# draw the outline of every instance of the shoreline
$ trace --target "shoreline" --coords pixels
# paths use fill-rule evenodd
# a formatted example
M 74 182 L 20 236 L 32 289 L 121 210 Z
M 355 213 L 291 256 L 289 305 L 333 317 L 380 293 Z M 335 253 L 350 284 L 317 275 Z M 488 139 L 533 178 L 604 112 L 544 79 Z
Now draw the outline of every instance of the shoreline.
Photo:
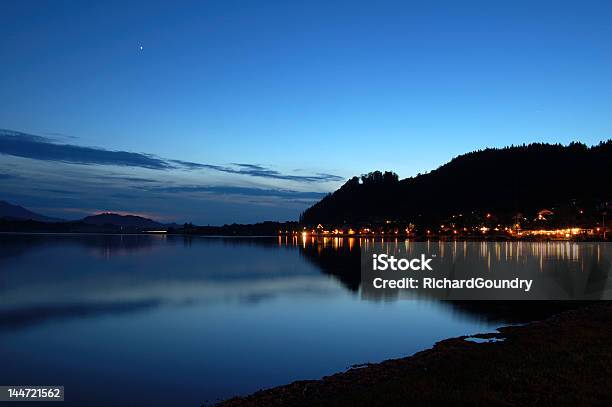
M 386 241 L 392 241 L 400 239 L 416 242 L 425 242 L 429 241 L 438 242 L 562 242 L 585 243 L 609 243 L 609 238 L 605 240 L 601 239 L 578 237 L 564 238 L 542 237 L 532 237 L 516 238 L 496 235 L 484 236 L 446 236 L 442 235 L 420 236 L 400 235 L 396 236 L 384 235 L 366 235 L 357 234 L 353 235 L 333 235 L 329 236 L 321 235 L 313 235 L 309 237 L 317 240 L 326 239 L 383 239 Z M 119 236 L 164 236 L 201 238 L 287 238 L 293 235 L 265 234 L 198 234 L 174 232 L 148 231 L 92 231 L 88 232 L 82 231 L 8 231 L 0 230 L 0 235 L 96 235 Z
M 247 396 L 230 398 L 215 405 L 222 407 L 341 405 L 363 406 L 380 405 L 496 405 L 500 406 L 527 405 L 612 405 L 612 396 L 609 392 L 609 385 L 612 381 L 612 303 L 602 302 L 556 314 L 543 320 L 498 328 L 498 333 L 481 334 L 451 338 L 437 342 L 433 347 L 403 358 L 386 360 L 380 363 L 368 363 L 316 380 L 304 380 L 256 392 Z

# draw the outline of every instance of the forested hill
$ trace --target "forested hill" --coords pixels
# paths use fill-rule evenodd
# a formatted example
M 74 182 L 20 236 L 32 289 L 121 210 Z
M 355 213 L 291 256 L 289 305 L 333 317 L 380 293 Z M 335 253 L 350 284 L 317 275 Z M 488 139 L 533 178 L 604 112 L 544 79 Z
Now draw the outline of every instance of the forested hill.
M 382 173 L 378 171 L 359 177 L 354 177 L 333 193 L 325 197 L 302 214 L 301 221 L 306 224 L 335 224 L 377 221 L 387 219 L 417 222 L 421 224 L 438 221 L 453 214 L 475 211 L 493 211 L 500 215 L 512 216 L 517 213 L 530 213 L 539 209 L 568 203 L 595 206 L 612 198 L 612 139 L 591 148 L 577 142 L 567 145 L 534 144 L 476 151 L 459 156 L 439 168 L 428 173 L 401 180 L 392 172 Z

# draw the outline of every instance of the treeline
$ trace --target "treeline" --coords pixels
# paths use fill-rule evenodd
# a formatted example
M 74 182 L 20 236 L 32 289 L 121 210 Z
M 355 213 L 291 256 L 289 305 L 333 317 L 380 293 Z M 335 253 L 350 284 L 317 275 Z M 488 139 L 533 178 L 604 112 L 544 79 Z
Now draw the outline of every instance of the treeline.
M 279 233 L 291 232 L 298 229 L 298 222 L 279 222 L 267 221 L 254 224 L 228 224 L 221 226 L 196 226 L 190 223 L 185 223 L 182 228 L 168 230 L 169 233 L 177 233 L 197 235 L 218 236 L 273 236 Z
M 467 153 L 428 173 L 401 180 L 393 173 L 376 171 L 360 177 L 353 177 L 340 188 L 305 211 L 299 220 L 307 225 L 370 222 L 381 222 L 388 219 L 414 222 L 421 225 L 435 223 L 456 213 L 493 212 L 500 217 L 511 217 L 518 213 L 530 214 L 542 208 L 564 205 L 569 202 L 591 208 L 600 207 L 611 199 L 612 171 L 612 139 L 592 147 L 579 143 L 572 143 L 568 146 L 537 143 L 498 149 L 493 148 Z

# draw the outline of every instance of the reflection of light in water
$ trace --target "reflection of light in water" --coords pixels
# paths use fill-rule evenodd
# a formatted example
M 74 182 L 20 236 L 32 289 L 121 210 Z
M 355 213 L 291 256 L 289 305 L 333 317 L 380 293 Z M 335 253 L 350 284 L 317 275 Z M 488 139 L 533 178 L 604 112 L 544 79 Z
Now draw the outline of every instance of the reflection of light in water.
M 539 264 L 540 270 L 542 273 L 543 269 L 543 256 L 540 255 L 539 260 Z
M 316 252 L 322 253 L 322 249 L 328 250 L 339 251 L 348 246 L 349 251 L 364 249 L 369 250 L 374 248 L 390 255 L 401 253 L 407 256 L 418 255 L 423 249 L 428 253 L 435 253 L 441 259 L 446 259 L 453 262 L 479 258 L 486 262 L 486 269 L 493 272 L 499 265 L 510 262 L 524 266 L 530 263 L 542 273 L 547 269 L 547 262 L 552 260 L 573 263 L 583 271 L 588 270 L 590 258 L 598 264 L 602 262 L 601 243 L 554 241 L 539 241 L 535 242 L 511 241 L 506 242 L 484 241 L 475 242 L 461 241 L 461 245 L 456 241 L 428 240 L 424 242 L 413 242 L 409 239 L 368 237 L 312 236 L 305 232 L 292 237 L 291 241 L 286 238 L 278 237 L 278 246 L 301 246 L 304 250 L 308 245 L 316 246 Z M 112 254 L 113 248 L 106 247 L 103 255 L 108 256 Z

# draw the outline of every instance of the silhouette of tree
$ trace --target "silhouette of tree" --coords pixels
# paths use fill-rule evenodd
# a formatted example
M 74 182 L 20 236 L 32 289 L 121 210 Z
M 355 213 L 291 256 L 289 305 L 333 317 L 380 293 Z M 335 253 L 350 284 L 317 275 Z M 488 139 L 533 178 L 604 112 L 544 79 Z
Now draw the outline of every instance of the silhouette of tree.
M 498 218 L 511 220 L 518 213 L 532 213 L 542 208 L 569 203 L 573 198 L 579 205 L 593 207 L 601 202 L 611 201 L 612 169 L 612 139 L 592 147 L 574 141 L 568 145 L 535 143 L 498 149 L 486 149 L 461 155 L 431 172 L 400 180 L 396 173 L 376 171 L 352 178 L 336 191 L 303 212 L 299 221 L 308 224 L 334 224 L 382 221 L 386 219 L 409 221 L 418 220 L 420 224 L 435 223 L 456 213 L 484 212 L 489 211 L 496 213 Z

